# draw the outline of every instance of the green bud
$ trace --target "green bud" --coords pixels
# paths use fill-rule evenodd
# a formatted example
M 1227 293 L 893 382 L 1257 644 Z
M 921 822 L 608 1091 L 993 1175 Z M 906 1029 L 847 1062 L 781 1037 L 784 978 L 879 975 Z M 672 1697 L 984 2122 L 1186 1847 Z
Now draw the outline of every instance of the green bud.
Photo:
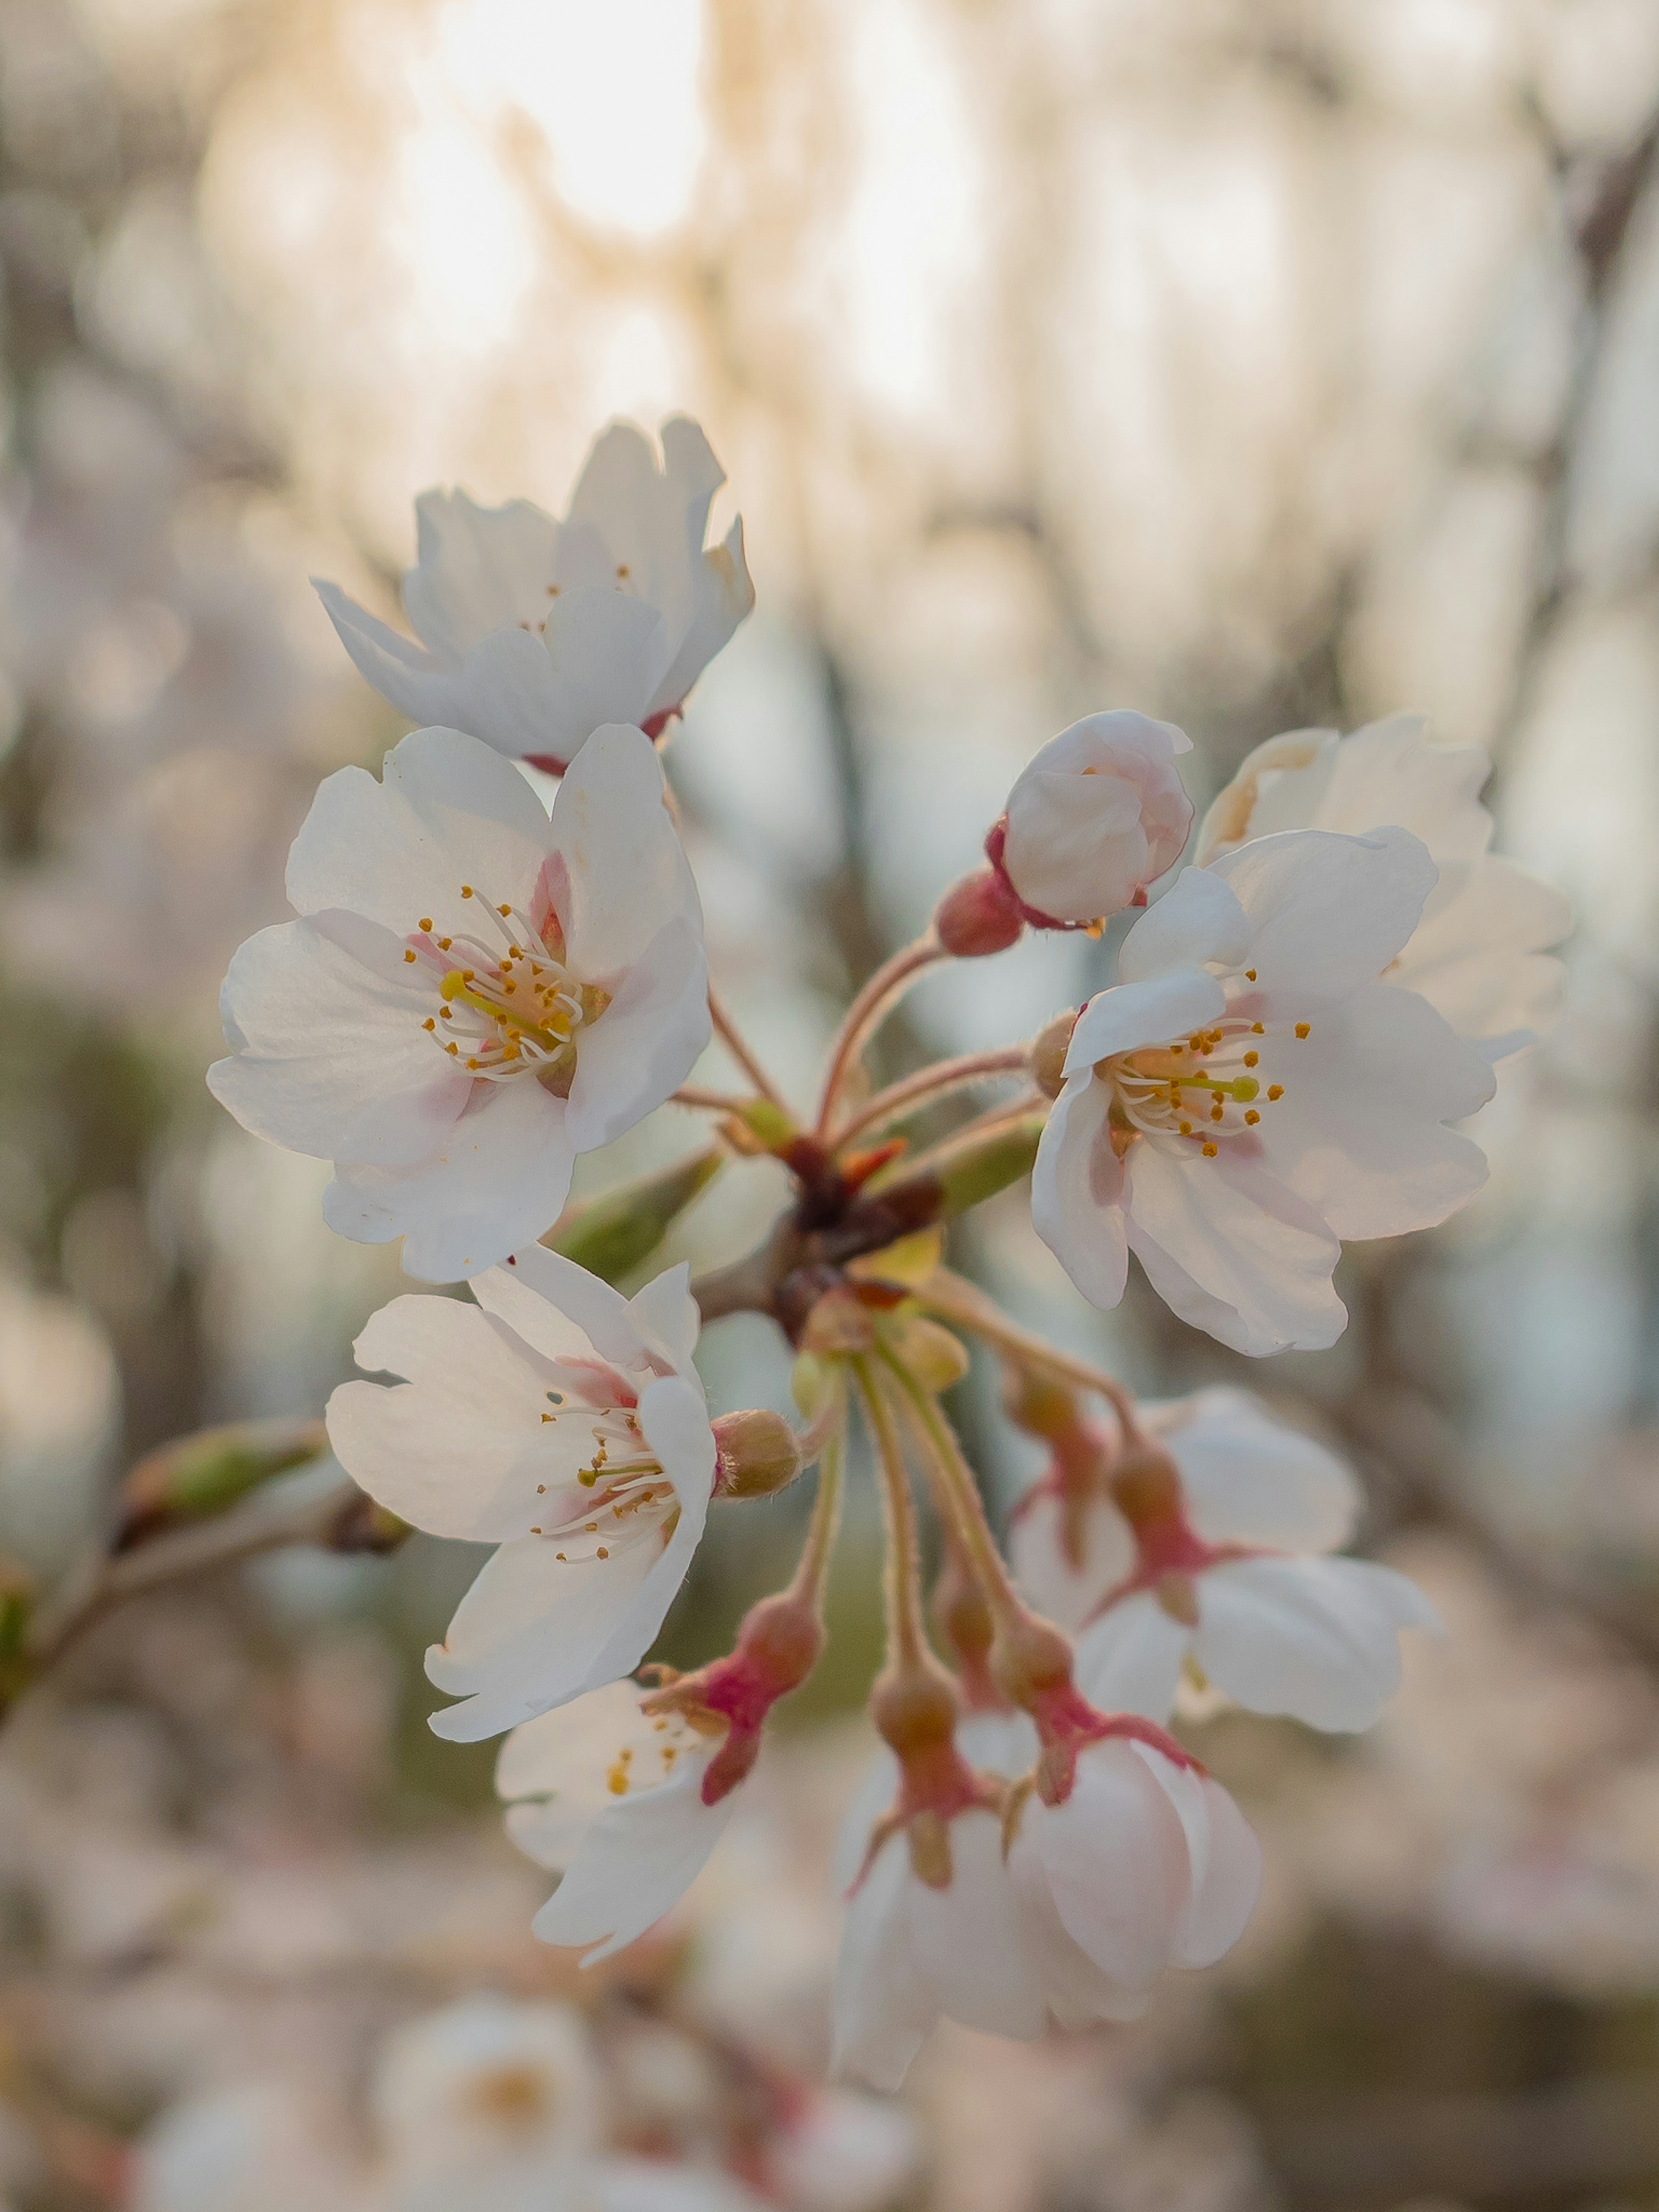
M 543 1240 L 551 1249 L 611 1283 L 644 1262 L 660 1243 L 672 1225 L 718 1173 L 724 1157 L 719 1147 L 712 1147 L 576 1208 Z
M 130 1471 L 119 1494 L 114 1547 L 122 1551 L 170 1527 L 215 1516 L 269 1480 L 328 1452 L 327 1431 L 321 1421 L 252 1420 L 201 1431 L 161 1446 L 143 1456 Z
M 1031 1170 L 1047 1117 L 1047 1107 L 1040 1107 L 1012 1121 L 947 1139 L 912 1162 L 899 1162 L 872 1180 L 865 1195 L 867 1202 L 918 1213 L 922 1195 L 931 1188 L 934 1202 L 926 1216 L 929 1224 L 945 1223 L 961 1215 L 1020 1180 Z

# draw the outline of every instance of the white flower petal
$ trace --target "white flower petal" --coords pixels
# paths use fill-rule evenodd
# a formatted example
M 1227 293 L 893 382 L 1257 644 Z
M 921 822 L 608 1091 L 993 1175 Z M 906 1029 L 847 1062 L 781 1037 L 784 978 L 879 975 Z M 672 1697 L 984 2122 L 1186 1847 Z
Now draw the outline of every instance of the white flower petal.
M 1097 994 L 1085 1006 L 1072 1032 L 1063 1070 L 1068 1079 L 1083 1073 L 1103 1058 L 1182 1036 L 1215 1019 L 1225 1008 L 1224 993 L 1214 977 L 1186 967 L 1139 981 L 1127 981 Z M 1151 911 L 1148 920 L 1164 910 L 1167 899 Z
M 1218 1688 L 1252 1711 L 1288 1714 L 1321 1729 L 1352 1732 L 1372 1725 L 1401 1678 L 1397 1632 L 1406 1626 L 1435 1626 L 1433 1611 L 1407 1577 L 1371 1563 L 1340 1559 L 1310 1559 L 1267 1558 L 1237 1561 L 1209 1570 L 1199 1581 L 1200 1622 L 1194 1644 L 1198 1663 Z
M 949 1825 L 952 1876 L 947 1887 L 937 1890 L 911 1875 L 904 1893 L 904 1911 L 915 1970 L 946 2016 L 968 2027 L 1020 2040 L 1034 2039 L 1044 2028 L 1042 1994 L 1021 1938 L 1012 1890 L 1003 1863 L 1001 1820 L 989 1811 L 969 1810 L 954 1817 Z
M 1262 1861 L 1260 1844 L 1228 1793 L 1205 1773 L 1177 1765 L 1149 1746 L 1136 1744 L 1133 1748 L 1167 1794 L 1180 1819 L 1186 1838 L 1190 1870 L 1190 1895 L 1175 1939 L 1173 1962 L 1196 1969 L 1212 1965 L 1236 1944 L 1253 1911 L 1259 1891 Z
M 1117 1601 L 1082 1628 L 1076 1643 L 1075 1671 L 1078 1686 L 1092 1705 L 1107 1713 L 1121 1711 L 1137 1714 L 1164 1726 L 1172 1712 L 1182 1665 L 1193 1640 L 1193 1631 L 1168 1613 L 1150 1591 L 1140 1591 Z
M 1088 1745 L 1079 1755 L 1072 1795 L 1056 1807 L 1028 1801 L 1010 1856 L 1010 1869 L 1019 1890 L 1041 1881 L 1048 1888 L 1066 1932 L 1092 1961 L 1116 1983 L 1133 1990 L 1148 1988 L 1167 1966 L 1188 1895 L 1189 1863 L 1182 1825 L 1168 1796 L 1127 1743 L 1113 1739 Z
M 1203 968 L 1209 962 L 1233 965 L 1242 962 L 1249 942 L 1250 930 L 1236 894 L 1218 872 L 1188 867 L 1131 927 L 1121 950 L 1118 971 L 1123 985 L 1143 983 Z M 1190 1022 L 1182 1021 L 1154 1033 L 1160 1038 L 1176 1037 L 1206 1017 L 1200 1015 Z
M 637 729 L 618 724 L 595 731 L 560 785 L 552 815 L 550 843 L 569 874 L 568 907 L 560 909 L 571 962 L 585 981 L 610 984 L 643 954 L 666 923 L 678 918 L 700 936 L 701 909 L 690 871 L 664 803 L 663 774 L 654 749 Z
M 603 1017 L 580 1040 L 576 1070 L 568 1097 L 571 1141 L 581 1151 L 594 1150 L 627 1131 L 667 1099 L 690 1073 L 711 1037 L 707 963 L 700 931 L 677 917 L 665 923 L 634 963 Z
M 523 499 L 491 509 L 482 507 L 465 492 L 432 489 L 416 498 L 417 565 L 403 578 L 403 600 L 410 624 L 433 651 L 457 659 L 495 630 L 541 618 L 548 610 L 544 587 L 558 571 L 560 528 L 551 517 Z
M 592 1353 L 625 1370 L 643 1369 L 649 1364 L 646 1344 L 634 1322 L 629 1301 L 610 1284 L 565 1256 L 537 1243 L 514 1255 L 512 1266 L 494 1269 L 475 1279 L 471 1293 L 486 1310 L 497 1315 L 527 1344 L 555 1362 Z
M 939 2015 L 938 2002 L 915 1967 L 902 1904 L 911 1877 L 908 1844 L 902 1831 L 888 1838 L 848 1904 L 836 1971 L 830 2072 L 835 2078 L 860 2080 L 883 2092 L 896 2091 Z
M 1110 1146 L 1108 1119 L 1110 1091 L 1087 1073 L 1067 1082 L 1045 1123 L 1032 1171 L 1032 1224 L 1085 1297 L 1103 1310 L 1120 1302 L 1127 1282 L 1127 1249 L 1126 1225 L 1118 1202 L 1122 1171 Z
M 1251 842 L 1212 862 L 1210 867 L 1237 895 L 1250 927 L 1249 965 L 1256 970 L 1260 990 L 1313 1001 L 1337 999 L 1374 981 L 1409 939 L 1439 872 L 1419 840 L 1386 825 L 1353 839 L 1317 830 L 1291 832 Z
M 1018 1511 L 1011 1524 L 1009 1543 L 1010 1561 L 1021 1588 L 1038 1612 L 1070 1632 L 1079 1628 L 1101 1600 L 1129 1574 L 1135 1558 L 1129 1527 L 1109 1498 L 1091 1496 L 1085 1503 L 1081 1516 L 1082 1559 L 1075 1567 L 1063 1548 L 1064 1508 L 1057 1497 L 1045 1493 Z
M 1183 1401 L 1141 1405 L 1142 1420 L 1169 1451 L 1180 1472 L 1188 1516 L 1195 1532 L 1208 1543 L 1241 1542 L 1281 1550 L 1330 1551 L 1345 1542 L 1352 1533 L 1361 1499 L 1357 1480 L 1346 1462 L 1307 1436 L 1279 1422 L 1249 1393 L 1214 1386 Z
M 703 1803 L 701 1793 L 707 1760 L 687 1759 L 669 1779 L 647 1790 L 618 1797 L 595 1817 L 570 1868 L 533 1923 L 535 1935 L 547 1943 L 586 1949 L 582 1965 L 592 1966 L 635 1941 L 675 1906 L 705 1864 L 730 1820 L 738 1792 L 730 1790 L 712 1806 Z

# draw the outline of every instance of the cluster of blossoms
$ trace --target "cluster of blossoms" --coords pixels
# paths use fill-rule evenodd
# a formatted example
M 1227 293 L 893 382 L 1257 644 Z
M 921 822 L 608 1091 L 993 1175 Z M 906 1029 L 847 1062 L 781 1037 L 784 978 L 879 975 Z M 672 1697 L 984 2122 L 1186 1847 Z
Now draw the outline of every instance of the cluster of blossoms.
M 1489 852 L 1483 753 L 1434 746 L 1415 718 L 1278 738 L 1253 753 L 1192 837 L 1180 730 L 1126 710 L 1090 716 L 1040 749 L 985 838 L 984 866 L 945 895 L 928 932 L 865 984 L 833 1040 L 815 1115 L 793 1112 L 709 993 L 697 898 L 657 750 L 697 674 L 752 604 L 739 526 L 712 550 L 702 541 L 719 469 L 695 425 L 669 422 L 661 447 L 615 427 L 596 444 L 566 520 L 429 495 L 404 598 L 418 647 L 322 587 L 356 663 L 397 706 L 455 726 L 418 729 L 388 755 L 382 780 L 348 769 L 322 784 L 288 872 L 296 919 L 252 939 L 231 965 L 214 1091 L 251 1131 L 333 1163 L 325 1218 L 348 1237 L 403 1243 L 406 1272 L 471 1293 L 397 1298 L 357 1340 L 362 1370 L 327 1409 L 337 1457 L 378 1504 L 420 1529 L 496 1546 L 428 1662 L 444 1737 L 507 1736 L 497 1773 L 514 1839 L 559 1878 L 537 1932 L 601 1959 L 669 1911 L 712 1853 L 757 1757 L 769 1712 L 815 1666 L 852 1413 L 866 1431 L 886 1511 L 888 1656 L 871 1702 L 884 1753 L 844 1841 L 848 1911 L 835 2010 L 837 2066 L 893 2087 L 939 2014 L 1012 2038 L 1136 2014 L 1168 1971 L 1213 1962 L 1239 1937 L 1258 1887 L 1259 1848 L 1232 1800 L 1169 1730 L 1183 1675 L 1248 1708 L 1333 1730 L 1367 1727 L 1400 1679 L 1399 1632 L 1432 1616 L 1401 1575 L 1340 1556 L 1358 1502 L 1345 1467 L 1238 1391 L 1155 1406 L 1024 1332 L 939 1261 L 944 1224 L 1030 1171 L 1033 1222 L 1085 1297 L 1106 1309 L 1123 1297 L 1130 1252 L 1175 1313 L 1243 1355 L 1331 1346 L 1347 1318 L 1332 1283 L 1342 1244 L 1437 1224 L 1480 1187 L 1486 1164 L 1462 1123 L 1550 1016 L 1567 918 L 1557 897 Z M 582 1261 L 581 1217 L 564 1218 L 573 1164 L 671 1100 L 710 1116 L 720 1161 L 769 1154 L 788 1168 L 794 1199 L 751 1258 L 696 1283 L 673 1267 L 628 1297 Z M 871 1095 L 865 1051 L 908 984 L 939 961 L 990 957 L 1030 929 L 1093 932 L 1133 909 L 1110 986 L 1006 1050 L 938 1063 Z M 716 1502 L 772 1494 L 817 1462 L 817 1500 L 788 1587 L 753 1607 L 729 1653 L 687 1675 L 642 1667 Z M 1011 1413 L 1051 1455 L 1001 1551 L 942 1404 L 971 1340 L 1002 1362 Z M 800 1428 L 758 1411 L 710 1418 L 693 1359 L 700 1327 L 739 1309 L 767 1314 L 794 1346 Z M 659 1178 L 605 1201 L 629 1267 L 645 1259 L 673 1211 Z M 994 1078 L 1017 1089 L 918 1154 L 896 1132 L 908 1117 Z M 930 1636 L 921 1585 L 915 1483 L 921 1484 L 945 1535 Z M 687 1085 L 715 1032 L 741 1081 L 729 1092 Z M 562 774 L 550 814 L 519 760 Z

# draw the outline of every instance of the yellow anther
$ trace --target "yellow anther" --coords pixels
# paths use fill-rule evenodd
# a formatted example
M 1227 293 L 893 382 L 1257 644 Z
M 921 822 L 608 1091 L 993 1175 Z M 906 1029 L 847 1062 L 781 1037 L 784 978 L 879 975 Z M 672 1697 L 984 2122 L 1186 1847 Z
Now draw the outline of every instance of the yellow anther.
M 629 579 L 631 572 L 628 564 L 623 563 L 617 566 L 616 574 L 618 579 L 625 580 Z
M 459 1045 L 453 1041 L 447 1044 L 445 1048 L 451 1055 L 459 1056 Z
M 500 904 L 497 908 L 498 913 L 504 917 L 508 916 L 512 910 L 510 904 Z
M 1246 979 L 1253 981 L 1257 980 L 1257 970 L 1253 968 L 1244 970 Z
M 1259 1020 L 1251 1024 L 1251 1034 L 1261 1035 L 1265 1033 L 1264 1024 Z
M 434 1018 L 429 1017 L 422 1023 L 422 1028 L 428 1032 L 435 1032 L 436 1023 Z
M 404 963 L 413 964 L 416 958 L 416 953 L 411 949 L 405 949 L 404 956 Z
M 1203 1156 L 1206 1158 L 1214 1158 L 1218 1156 L 1218 1146 L 1212 1141 L 1206 1141 L 1202 1147 Z
M 434 925 L 432 917 L 422 917 L 419 921 L 418 927 L 423 932 L 430 932 Z
M 1304 1021 L 1295 1024 L 1295 1035 L 1299 1039 L 1304 1039 L 1309 1036 L 1310 1030 L 1310 1024 Z
M 1243 1056 L 1243 1064 L 1248 1067 L 1254 1067 L 1259 1064 L 1259 1053 L 1253 1049 L 1245 1053 Z
M 610 1553 L 606 1547 L 598 1547 L 596 1552 L 597 1558 L 601 1560 L 608 1559 Z
M 1213 1121 L 1219 1121 L 1223 1120 L 1224 1113 L 1224 1109 L 1221 1103 L 1218 1101 L 1211 1107 L 1209 1118 Z
M 626 1760 L 620 1754 L 607 1771 L 607 1786 L 611 1793 L 619 1796 L 627 1793 L 629 1787 L 629 1778 Z
M 1244 1119 L 1247 1125 L 1254 1126 L 1259 1123 L 1261 1117 L 1259 1112 L 1254 1109 L 1249 1109 L 1245 1113 Z
M 460 894 L 463 898 L 471 898 L 474 895 L 472 887 L 464 884 L 460 888 Z
M 477 1070 L 480 1066 L 480 1060 L 476 1057 L 469 1056 L 466 1061 L 468 1068 L 474 1071 Z
M 1190 1137 L 1193 1133 L 1192 1124 L 1188 1121 L 1183 1120 L 1179 1124 L 1179 1133 L 1184 1137 Z
M 447 951 L 450 949 L 453 944 L 453 939 L 447 936 L 437 939 L 436 942 L 440 950 Z
M 1267 1095 L 1270 1102 L 1276 1101 L 1283 1096 L 1283 1086 L 1279 1085 L 1273 1085 L 1269 1086 Z

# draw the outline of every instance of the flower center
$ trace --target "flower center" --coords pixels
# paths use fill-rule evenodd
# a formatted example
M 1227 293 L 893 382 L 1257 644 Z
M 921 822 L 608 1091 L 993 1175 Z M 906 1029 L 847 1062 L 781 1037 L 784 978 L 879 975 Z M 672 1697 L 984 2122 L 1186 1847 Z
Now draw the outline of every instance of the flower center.
M 1138 1136 L 1157 1136 L 1197 1146 L 1205 1158 L 1216 1158 L 1223 1143 L 1250 1137 L 1269 1109 L 1285 1096 L 1287 1086 L 1261 1066 L 1264 1049 L 1276 1061 L 1285 1039 L 1306 1040 L 1312 1026 L 1307 1022 L 1268 1024 L 1242 1012 L 1224 1015 L 1214 1024 L 1165 1044 L 1143 1048 L 1097 1062 L 1094 1072 L 1111 1088 L 1110 1126 L 1113 1147 L 1121 1158 Z
M 641 1793 L 666 1782 L 681 1764 L 714 1733 L 723 1732 L 725 1723 L 699 1727 L 695 1720 L 678 1712 L 659 1712 L 642 1723 L 647 1733 L 619 1747 L 605 1771 L 606 1788 L 614 1797 Z
M 442 1049 L 481 1080 L 501 1081 L 532 1075 L 559 1097 L 568 1097 L 576 1063 L 578 1030 L 602 1015 L 611 998 L 601 988 L 578 981 L 565 963 L 562 934 L 552 915 L 539 931 L 517 907 L 486 900 L 470 885 L 462 885 L 461 896 L 472 903 L 481 919 L 477 932 L 434 937 L 431 918 L 423 918 L 405 941 L 404 961 L 432 974 L 440 1002 L 422 1024 Z
M 550 1389 L 546 1395 L 556 1409 L 541 1415 L 544 1425 L 574 1421 L 586 1425 L 592 1441 L 592 1452 L 574 1476 L 554 1486 L 538 1485 L 537 1519 L 526 1532 L 554 1543 L 559 1562 L 605 1561 L 653 1531 L 665 1541 L 680 1510 L 675 1488 L 646 1444 L 636 1413 L 617 1407 L 600 1412 L 568 1401 L 562 1393 Z

